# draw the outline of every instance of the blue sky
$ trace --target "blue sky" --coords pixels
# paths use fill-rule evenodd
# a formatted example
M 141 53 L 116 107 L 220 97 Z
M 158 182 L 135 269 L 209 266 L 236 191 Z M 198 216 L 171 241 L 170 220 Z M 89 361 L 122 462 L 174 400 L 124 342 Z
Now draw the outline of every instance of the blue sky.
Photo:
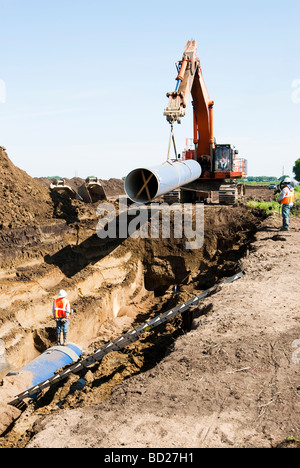
M 239 155 L 248 159 L 249 175 L 281 175 L 283 169 L 291 175 L 293 162 L 300 157 L 300 47 L 299 34 L 300 0 L 272 1 L 191 1 L 166 0 L 143 2 L 132 0 L 111 2 L 100 0 L 0 0 L 1 27 L 0 32 L 0 145 L 5 146 L 12 161 L 33 176 L 61 175 L 66 177 L 96 175 L 101 178 L 122 177 L 135 167 L 157 165 L 166 159 L 170 128 L 162 113 L 167 104 L 166 92 L 175 89 L 176 61 L 180 60 L 187 40 L 195 39 L 205 80 L 210 96 L 214 100 L 215 136 L 218 143 L 231 143 L 239 149 Z M 181 125 L 174 126 L 178 152 L 184 149 L 185 139 L 193 136 L 191 104 Z

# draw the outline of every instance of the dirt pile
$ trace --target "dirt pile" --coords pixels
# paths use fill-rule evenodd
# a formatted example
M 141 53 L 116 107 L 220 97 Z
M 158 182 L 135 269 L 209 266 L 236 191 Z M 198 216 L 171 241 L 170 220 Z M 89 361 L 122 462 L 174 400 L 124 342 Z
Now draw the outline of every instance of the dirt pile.
M 63 246 L 72 244 L 78 237 L 78 232 L 74 226 L 81 226 L 81 237 L 88 237 L 97 223 L 95 219 L 97 204 L 86 204 L 77 200 L 71 200 L 66 196 L 57 193 L 49 192 L 50 180 L 46 178 L 32 178 L 25 172 L 16 167 L 9 158 L 4 148 L 0 146 L 0 243 L 1 247 L 0 254 L 0 267 L 6 268 L 10 266 L 17 266 L 17 261 L 21 264 L 25 261 L 35 261 L 39 258 L 53 253 L 52 249 L 56 249 L 57 245 Z M 117 197 L 125 192 L 123 181 L 112 179 L 108 181 L 103 181 L 103 185 L 110 197 Z M 75 178 L 66 180 L 76 189 L 84 183 L 84 179 Z
M 123 180 L 112 178 L 113 179 L 105 180 L 100 180 L 101 184 L 102 184 L 106 194 L 108 198 L 112 198 L 122 196 L 120 195 L 125 195 L 124 182 Z
M 117 198 L 122 195 L 125 195 L 124 181 L 119 179 L 112 178 L 108 180 L 99 179 L 104 189 L 105 193 L 108 198 Z M 65 183 L 75 190 L 77 193 L 80 188 L 85 182 L 85 180 L 81 178 L 77 177 L 71 178 L 71 179 L 63 177 Z M 41 183 L 46 187 L 49 188 L 51 183 L 51 179 L 44 177 L 39 178 L 34 179 Z
M 0 228 L 13 228 L 30 225 L 35 225 L 52 217 L 53 205 L 49 192 L 44 186 L 35 180 L 26 173 L 15 166 L 8 157 L 4 147 L 0 147 Z
M 268 186 L 260 185 L 250 185 L 246 186 L 246 195 L 245 199 L 251 201 L 249 200 L 261 202 L 262 201 L 273 201 L 274 199 L 274 190 L 269 190 Z

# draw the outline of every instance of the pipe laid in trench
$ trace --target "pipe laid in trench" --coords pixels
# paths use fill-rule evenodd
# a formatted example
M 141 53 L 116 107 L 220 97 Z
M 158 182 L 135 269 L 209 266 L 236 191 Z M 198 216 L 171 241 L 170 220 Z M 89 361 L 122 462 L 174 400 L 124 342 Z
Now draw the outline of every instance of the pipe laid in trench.
M 194 160 L 177 160 L 173 161 L 169 160 L 162 164 L 162 165 L 151 168 L 142 168 L 136 169 L 129 173 L 125 181 L 125 190 L 129 199 L 137 203 L 149 203 L 160 196 L 168 193 L 192 182 L 199 178 L 202 170 L 200 164 Z
M 54 377 L 56 372 L 60 369 L 66 366 L 76 362 L 80 359 L 82 352 L 81 348 L 77 345 L 71 342 L 68 346 L 53 346 L 29 363 L 16 372 L 11 372 L 7 375 L 21 375 L 26 374 L 26 375 L 30 381 L 28 388 L 39 386 L 41 383 Z

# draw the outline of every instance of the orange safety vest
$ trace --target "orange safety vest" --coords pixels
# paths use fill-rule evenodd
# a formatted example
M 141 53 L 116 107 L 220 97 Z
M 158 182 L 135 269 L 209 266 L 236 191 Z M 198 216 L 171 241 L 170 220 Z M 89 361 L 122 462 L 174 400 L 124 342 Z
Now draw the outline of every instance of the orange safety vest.
M 69 306 L 69 302 L 67 299 L 63 298 L 59 298 L 55 300 L 54 301 L 54 315 L 55 319 L 57 319 L 66 318 L 68 306 Z
M 280 204 L 290 204 L 294 202 L 295 201 L 294 190 L 290 190 L 289 187 L 285 187 L 285 190 L 287 190 L 287 192 L 285 196 L 280 202 Z

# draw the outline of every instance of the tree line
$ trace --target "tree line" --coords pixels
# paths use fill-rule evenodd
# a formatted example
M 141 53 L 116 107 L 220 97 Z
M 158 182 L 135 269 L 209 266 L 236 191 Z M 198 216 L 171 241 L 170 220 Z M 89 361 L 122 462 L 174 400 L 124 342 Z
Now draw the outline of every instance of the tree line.
M 269 176 L 247 176 L 247 181 L 250 182 L 279 182 L 279 180 L 277 177 Z
M 300 158 L 298 159 L 297 159 L 293 168 L 294 175 L 296 180 L 299 182 L 300 182 Z
M 271 182 L 278 183 L 286 177 L 288 177 L 288 175 L 284 175 L 278 178 L 274 176 L 248 176 L 247 179 L 248 182 Z M 293 169 L 294 177 L 296 181 L 300 183 L 300 158 L 295 161 L 295 163 Z

